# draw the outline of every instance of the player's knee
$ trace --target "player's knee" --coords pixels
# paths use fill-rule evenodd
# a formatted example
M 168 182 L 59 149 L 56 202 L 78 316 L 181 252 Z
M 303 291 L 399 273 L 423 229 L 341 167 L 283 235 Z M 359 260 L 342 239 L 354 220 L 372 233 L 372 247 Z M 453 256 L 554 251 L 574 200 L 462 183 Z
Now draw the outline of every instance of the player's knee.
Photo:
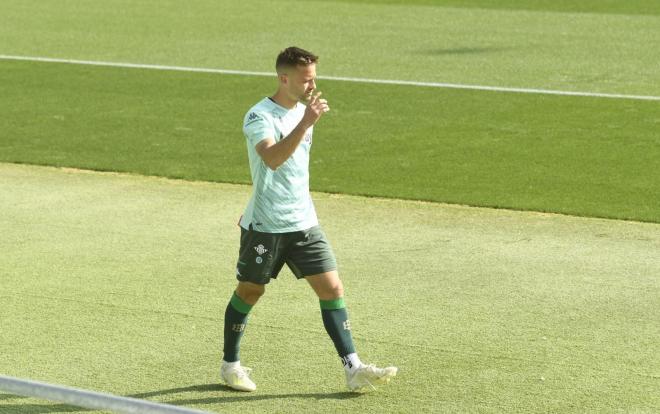
M 342 286 L 341 280 L 337 285 L 333 287 L 333 293 L 335 297 L 336 298 L 343 297 L 344 293 L 343 284 Z
M 239 283 L 239 284 L 236 290 L 237 295 L 244 301 L 250 305 L 254 305 L 265 292 L 265 287 L 266 286 L 252 283 Z
M 331 300 L 343 297 L 344 291 L 342 283 L 340 281 L 331 285 L 325 286 L 319 293 L 320 299 L 325 300 Z
M 257 302 L 264 293 L 263 291 L 251 291 L 247 292 L 243 292 L 238 294 L 240 298 L 248 304 L 253 305 L 257 303 Z

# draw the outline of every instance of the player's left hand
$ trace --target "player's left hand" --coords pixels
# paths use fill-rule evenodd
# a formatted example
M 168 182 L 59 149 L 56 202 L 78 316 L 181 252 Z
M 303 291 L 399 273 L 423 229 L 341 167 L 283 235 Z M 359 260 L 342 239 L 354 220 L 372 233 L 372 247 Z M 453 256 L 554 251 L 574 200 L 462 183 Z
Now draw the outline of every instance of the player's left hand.
M 307 105 L 303 119 L 310 126 L 316 123 L 323 113 L 328 112 L 330 109 L 326 99 L 320 99 L 321 92 L 316 92 L 310 99 Z

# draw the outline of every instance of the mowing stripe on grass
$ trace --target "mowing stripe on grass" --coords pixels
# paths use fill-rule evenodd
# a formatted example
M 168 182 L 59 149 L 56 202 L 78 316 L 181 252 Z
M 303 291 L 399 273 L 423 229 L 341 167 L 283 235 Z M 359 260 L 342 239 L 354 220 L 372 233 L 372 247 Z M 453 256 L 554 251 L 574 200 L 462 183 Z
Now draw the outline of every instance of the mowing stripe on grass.
M 542 89 L 506 87 L 479 85 L 413 81 L 330 76 L 318 76 L 318 79 L 351 82 L 412 86 L 475 90 L 501 92 L 538 94 L 605 98 L 660 101 L 660 96 L 619 94 L 575 91 L 566 91 Z M 275 76 L 275 73 L 269 72 L 235 70 L 178 66 L 115 62 L 68 59 L 27 56 L 0 55 L 0 60 L 10 60 L 87 65 L 158 70 L 227 74 L 251 76 Z

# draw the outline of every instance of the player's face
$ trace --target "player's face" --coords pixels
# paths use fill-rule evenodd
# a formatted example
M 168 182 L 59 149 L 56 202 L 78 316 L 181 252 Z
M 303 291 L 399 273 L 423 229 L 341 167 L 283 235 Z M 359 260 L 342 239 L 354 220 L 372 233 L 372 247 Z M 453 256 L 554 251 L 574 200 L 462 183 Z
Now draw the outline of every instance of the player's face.
M 316 87 L 315 81 L 316 77 L 316 64 L 312 64 L 306 66 L 298 65 L 291 71 L 288 78 L 289 82 L 288 81 L 289 92 L 292 98 L 294 98 L 299 101 L 306 101 L 310 99 L 314 90 Z

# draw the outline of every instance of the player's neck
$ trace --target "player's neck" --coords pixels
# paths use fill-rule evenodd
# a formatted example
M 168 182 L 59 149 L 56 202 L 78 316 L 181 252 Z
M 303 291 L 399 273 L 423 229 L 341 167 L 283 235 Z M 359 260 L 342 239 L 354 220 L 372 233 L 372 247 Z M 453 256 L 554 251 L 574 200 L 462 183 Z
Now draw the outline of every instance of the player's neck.
M 278 90 L 271 98 L 274 102 L 283 107 L 289 109 L 294 109 L 298 102 L 299 101 L 291 99 L 287 94 L 280 90 Z

